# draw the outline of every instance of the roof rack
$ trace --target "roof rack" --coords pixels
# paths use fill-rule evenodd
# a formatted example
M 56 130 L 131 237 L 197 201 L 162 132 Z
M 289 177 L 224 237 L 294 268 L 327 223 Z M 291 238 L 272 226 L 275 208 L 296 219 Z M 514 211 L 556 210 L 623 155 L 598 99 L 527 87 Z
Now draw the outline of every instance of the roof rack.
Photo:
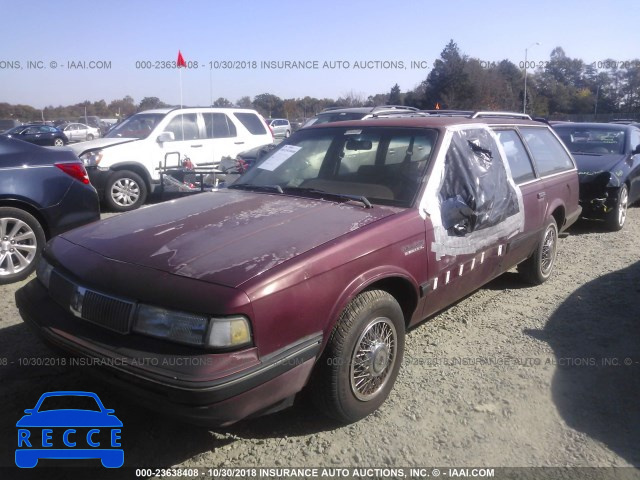
M 373 116 L 372 118 L 388 118 L 409 117 L 426 117 L 431 116 L 429 113 L 420 111 L 411 111 L 403 112 L 399 111 L 397 112 L 390 112 L 378 114 Z
M 449 109 L 445 110 L 441 109 L 431 109 L 429 110 L 421 110 L 421 112 L 427 113 L 431 115 L 450 116 L 471 116 L 475 111 L 457 110 Z
M 487 118 L 496 117 L 511 118 L 527 120 L 531 120 L 531 118 L 528 114 L 522 113 L 511 112 L 493 111 L 475 111 L 469 118 Z
M 411 111 L 415 112 L 419 111 L 417 108 L 413 107 L 398 105 L 380 105 L 382 106 L 377 106 L 373 108 L 372 113 L 375 113 L 376 111 L 385 110 L 400 110 Z

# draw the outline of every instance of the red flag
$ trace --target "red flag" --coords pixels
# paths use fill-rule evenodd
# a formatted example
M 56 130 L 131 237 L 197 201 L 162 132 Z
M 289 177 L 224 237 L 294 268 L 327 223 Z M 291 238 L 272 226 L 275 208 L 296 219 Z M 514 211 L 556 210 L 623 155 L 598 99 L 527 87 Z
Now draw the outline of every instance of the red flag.
M 177 66 L 178 68 L 183 67 L 187 68 L 187 65 L 182 55 L 180 50 L 179 49 L 177 60 Z
M 435 106 L 435 109 L 438 110 L 440 109 L 440 105 L 438 101 Z

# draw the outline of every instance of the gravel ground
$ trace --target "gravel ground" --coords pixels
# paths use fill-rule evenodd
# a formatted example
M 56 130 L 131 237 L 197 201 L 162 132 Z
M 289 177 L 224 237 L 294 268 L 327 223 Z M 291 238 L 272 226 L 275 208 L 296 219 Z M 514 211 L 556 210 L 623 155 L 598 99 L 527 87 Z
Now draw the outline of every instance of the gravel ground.
M 409 332 L 404 363 L 392 395 L 379 411 L 354 425 L 342 426 L 325 419 L 303 398 L 291 409 L 217 430 L 193 427 L 144 410 L 91 377 L 89 367 L 23 366 L 23 358 L 52 358 L 51 352 L 22 324 L 12 298 L 19 285 L 0 286 L 0 443 L 0 467 L 14 466 L 15 424 L 25 408 L 31 408 L 43 392 L 54 390 L 86 390 L 96 392 L 108 408 L 113 408 L 124 424 L 123 439 L 126 466 L 160 468 L 175 466 L 206 467 L 272 467 L 445 466 L 449 467 L 552 466 L 640 466 L 640 208 L 632 208 L 624 230 L 614 233 L 602 231 L 596 223 L 578 223 L 560 243 L 557 267 L 550 281 L 536 288 L 523 285 L 512 271 Z M 48 478 L 89 478 L 59 471 Z M 113 471 L 100 471 L 107 478 L 122 478 Z

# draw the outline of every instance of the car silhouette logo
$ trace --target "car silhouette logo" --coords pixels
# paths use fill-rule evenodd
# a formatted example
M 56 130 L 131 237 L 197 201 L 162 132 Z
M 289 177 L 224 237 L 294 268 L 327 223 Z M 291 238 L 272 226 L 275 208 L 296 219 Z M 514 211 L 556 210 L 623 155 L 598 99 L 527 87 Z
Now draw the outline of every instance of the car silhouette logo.
M 15 424 L 18 429 L 18 447 L 15 452 L 15 464 L 21 468 L 34 468 L 40 459 L 100 459 L 103 466 L 107 468 L 120 468 L 124 462 L 124 452 L 121 446 L 121 436 L 122 422 L 113 414 L 114 410 L 105 408 L 97 395 L 91 392 L 75 391 L 58 391 L 43 394 L 33 409 L 25 409 L 25 415 Z M 71 404 L 81 408 L 70 408 Z

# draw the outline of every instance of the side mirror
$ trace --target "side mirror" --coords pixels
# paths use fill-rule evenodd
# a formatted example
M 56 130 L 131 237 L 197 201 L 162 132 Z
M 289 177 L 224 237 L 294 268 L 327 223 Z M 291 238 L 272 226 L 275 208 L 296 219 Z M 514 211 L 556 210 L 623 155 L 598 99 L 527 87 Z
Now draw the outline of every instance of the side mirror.
M 635 148 L 632 152 L 633 156 L 634 155 L 640 154 L 640 144 L 635 147 Z
M 157 142 L 160 143 L 170 142 L 175 140 L 175 137 L 173 132 L 162 132 L 157 138 Z

